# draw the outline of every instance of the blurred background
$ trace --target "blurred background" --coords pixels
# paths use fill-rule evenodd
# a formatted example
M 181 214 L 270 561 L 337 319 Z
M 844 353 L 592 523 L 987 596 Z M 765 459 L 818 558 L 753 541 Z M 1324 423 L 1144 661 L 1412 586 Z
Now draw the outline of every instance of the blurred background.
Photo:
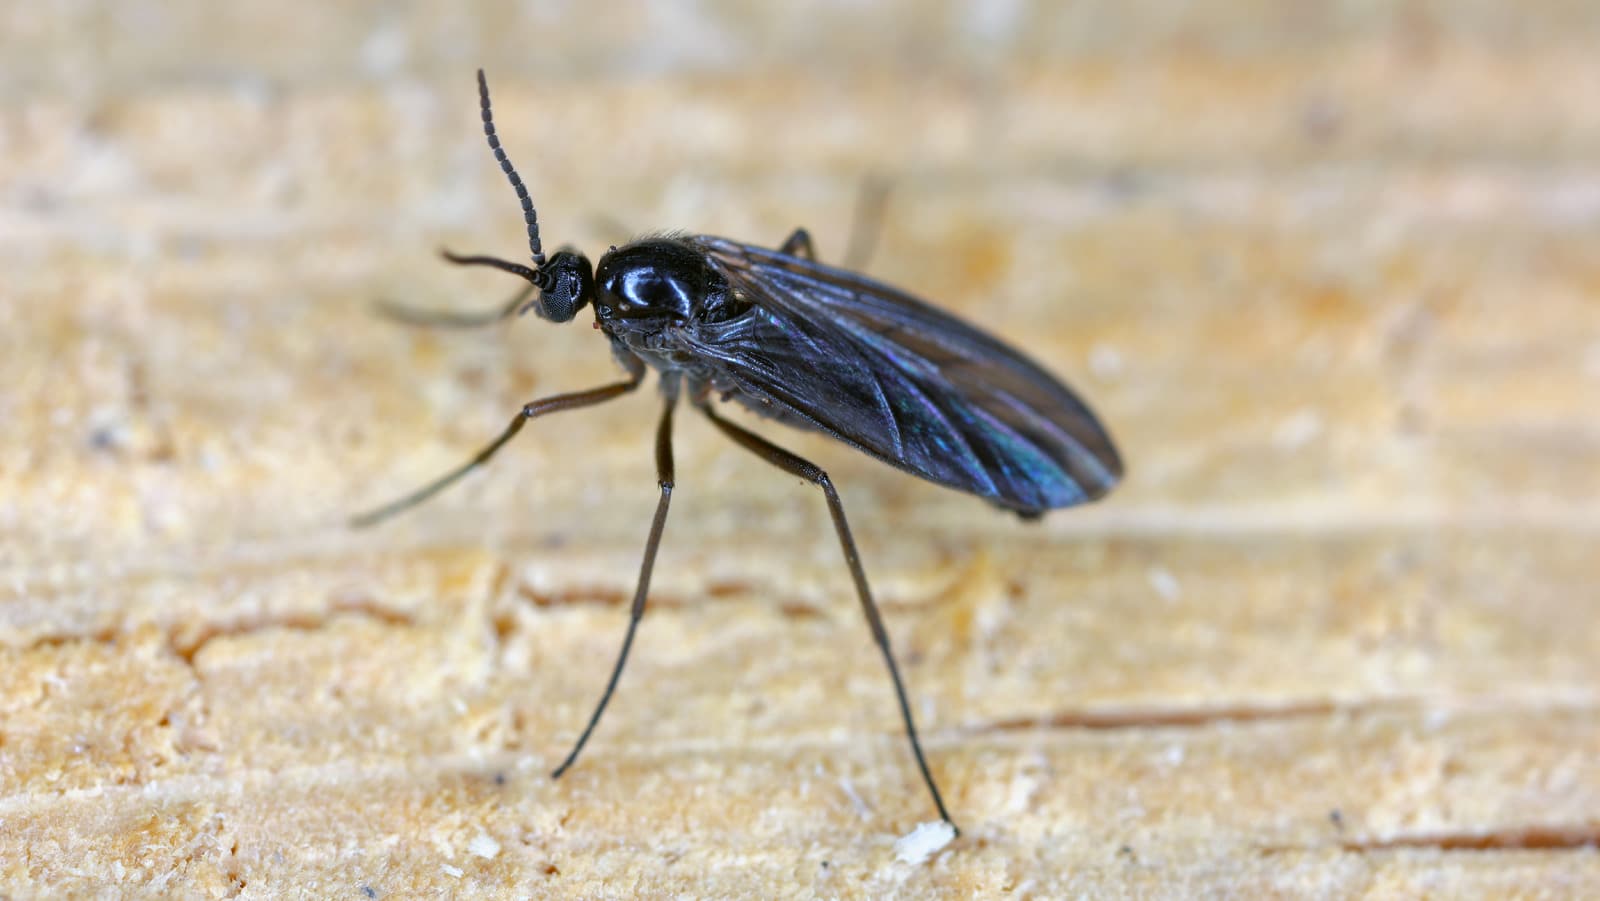
M 354 873 L 395 886 L 444 886 L 431 849 L 466 848 L 482 799 L 435 781 L 494 767 L 511 772 L 516 824 L 483 820 L 505 855 L 444 854 L 445 865 L 526 892 L 530 874 L 630 872 L 662 891 L 706 886 L 615 848 L 683 830 L 690 861 L 743 860 L 723 890 L 755 893 L 765 877 L 831 891 L 805 846 L 876 888 L 1067 891 L 1069 875 L 1152 891 L 1554 886 L 1593 869 L 1600 791 L 1594 543 L 1600 482 L 1600 8 L 1591 2 L 880 2 L 172 3 L 62 1 L 0 8 L 0 642 L 12 684 L 0 770 L 28 825 L 6 840 L 14 862 L 72 832 L 103 862 L 152 810 L 180 824 L 150 847 L 208 836 L 221 886 L 290 873 Z M 882 849 L 833 847 L 840 834 L 898 834 L 928 816 L 819 499 L 685 417 L 678 438 L 679 490 L 641 643 L 576 788 L 540 774 L 582 723 L 616 645 L 654 493 L 650 397 L 540 422 L 485 473 L 382 530 L 351 534 L 341 520 L 464 460 L 526 400 L 615 378 L 599 335 L 529 320 L 468 334 L 406 329 L 372 314 L 375 299 L 456 311 L 490 309 L 517 286 L 501 274 L 444 266 L 438 247 L 520 258 L 525 247 L 516 201 L 484 146 L 472 79 L 488 70 L 500 135 L 537 203 L 547 249 L 572 242 L 593 256 L 640 233 L 682 229 L 775 244 L 803 224 L 826 260 L 841 258 L 864 181 L 891 188 L 870 272 L 953 310 L 1020 347 L 1080 389 L 1118 438 L 1130 475 L 1108 501 L 1027 526 L 817 438 L 761 428 L 830 470 L 850 510 L 957 819 L 981 840 L 932 873 L 883 877 Z M 96 832 L 63 792 L 122 784 Z M 316 819 L 294 803 L 349 790 L 349 819 Z M 1461 865 L 1472 844 L 1517 852 L 1483 868 Z M 5 872 L 23 895 L 52 872 L 42 865 Z M 202 864 L 152 853 L 164 868 L 203 884 Z M 316 841 L 367 851 L 319 857 Z M 402 823 L 389 846 L 370 823 Z

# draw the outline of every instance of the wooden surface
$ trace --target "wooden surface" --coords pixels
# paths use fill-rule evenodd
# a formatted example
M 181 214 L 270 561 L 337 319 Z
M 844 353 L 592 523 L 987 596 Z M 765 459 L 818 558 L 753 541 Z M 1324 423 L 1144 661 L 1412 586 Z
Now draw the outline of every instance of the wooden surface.
M 299 9 L 255 1 L 228 5 L 15 4 L 0 14 L 0 885 L 4 895 L 494 896 L 1593 897 L 1600 885 L 1600 561 L 1600 9 L 1590 2 L 1385 4 L 883 4 L 755 13 L 727 2 L 542 7 L 359 3 Z M 502 136 L 538 200 L 548 242 L 600 250 L 641 230 L 681 228 L 776 242 L 800 223 L 837 259 L 863 175 L 888 175 L 894 191 L 873 273 L 936 299 L 1020 345 L 1084 390 L 1120 439 L 1131 474 L 1108 502 L 1027 525 L 817 439 L 760 427 L 834 473 L 897 643 L 934 766 L 965 836 L 918 867 L 896 862 L 892 841 L 931 816 L 819 497 L 682 417 L 678 488 L 651 606 L 619 694 L 579 766 L 558 784 L 547 777 L 590 711 L 619 640 L 654 493 L 650 395 L 537 424 L 489 471 L 405 519 L 362 533 L 341 520 L 468 456 L 526 400 L 614 377 L 605 343 L 586 326 L 524 322 L 474 335 L 415 332 L 373 318 L 373 297 L 467 310 L 493 305 L 511 286 L 504 277 L 441 266 L 437 246 L 518 256 L 523 246 L 514 201 L 482 144 L 470 77 L 480 63 L 493 76 Z

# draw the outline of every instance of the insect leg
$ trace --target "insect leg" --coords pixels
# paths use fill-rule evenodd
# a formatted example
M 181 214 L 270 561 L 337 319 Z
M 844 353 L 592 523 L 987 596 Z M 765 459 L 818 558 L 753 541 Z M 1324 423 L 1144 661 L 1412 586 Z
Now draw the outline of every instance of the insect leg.
M 874 250 L 880 233 L 887 200 L 888 188 L 884 179 L 870 176 L 864 180 L 859 192 L 847 247 L 843 260 L 842 268 L 858 271 L 864 269 Z M 810 233 L 804 227 L 795 229 L 779 248 L 780 253 L 803 258 L 815 262 L 817 258 Z
M 888 194 L 888 182 L 881 177 L 869 176 L 863 180 L 858 195 L 849 240 L 842 264 L 843 268 L 856 271 L 864 270 L 872 256 L 881 233 Z
M 524 286 L 496 309 L 491 311 L 461 313 L 446 311 L 426 310 L 409 307 L 382 300 L 376 304 L 377 311 L 387 318 L 408 325 L 433 328 L 462 329 L 488 326 L 512 317 L 529 299 L 536 286 L 529 284 Z
M 816 256 L 809 232 L 804 227 L 796 229 L 783 243 L 777 251 L 783 254 L 801 257 L 808 260 L 816 261 Z
M 660 496 L 646 544 L 631 609 L 630 619 L 621 648 L 604 691 L 586 726 L 569 754 L 552 773 L 552 779 L 559 779 L 574 763 L 595 729 L 615 690 L 644 611 L 650 581 L 659 545 L 664 529 L 675 479 L 671 437 L 673 414 L 677 398 L 676 382 L 663 382 L 667 386 L 664 406 L 657 430 L 655 450 Z
M 642 362 L 634 360 L 630 367 L 632 371 L 628 380 L 583 391 L 561 394 L 533 401 L 525 405 L 499 436 L 465 463 L 419 489 L 390 503 L 351 518 L 350 525 L 356 528 L 368 527 L 422 503 L 439 493 L 476 468 L 484 464 L 519 432 L 527 421 L 546 414 L 600 404 L 635 390 L 643 380 L 645 370 Z
M 716 427 L 735 442 L 775 466 L 820 487 L 824 493 L 861 605 L 874 639 L 881 651 L 893 682 L 904 724 L 916 761 L 941 818 L 959 834 L 959 830 L 951 820 L 923 753 L 907 696 L 890 644 L 889 638 L 871 593 L 858 551 L 849 529 L 841 500 L 826 472 L 814 464 L 719 416 L 709 404 L 701 404 L 700 408 Z

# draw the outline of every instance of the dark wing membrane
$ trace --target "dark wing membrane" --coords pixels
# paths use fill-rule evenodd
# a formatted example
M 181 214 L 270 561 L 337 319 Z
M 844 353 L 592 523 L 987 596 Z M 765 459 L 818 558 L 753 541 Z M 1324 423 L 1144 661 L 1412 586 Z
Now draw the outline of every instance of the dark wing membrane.
M 718 389 L 733 389 L 746 403 L 788 420 L 807 423 L 890 464 L 937 483 L 975 494 L 1025 514 L 1074 505 L 1102 497 L 1120 478 L 1123 467 L 1110 438 L 1087 406 L 1067 387 L 1018 352 L 969 325 L 902 292 L 852 272 L 725 239 L 699 236 L 686 239 L 707 255 L 738 297 L 754 306 L 746 315 L 699 328 L 692 351 L 716 363 Z

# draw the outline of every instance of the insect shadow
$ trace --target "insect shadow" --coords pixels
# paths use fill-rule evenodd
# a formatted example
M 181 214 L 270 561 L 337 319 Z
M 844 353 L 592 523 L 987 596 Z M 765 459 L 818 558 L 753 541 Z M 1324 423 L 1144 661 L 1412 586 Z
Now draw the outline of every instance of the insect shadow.
M 786 425 L 817 431 L 917 477 L 979 497 L 1026 519 L 1097 499 L 1120 480 L 1123 464 L 1106 430 L 1072 390 L 1018 351 L 949 314 L 858 272 L 817 262 L 809 233 L 799 228 L 776 250 L 714 236 L 683 234 L 648 237 L 609 249 L 594 267 L 582 253 L 564 248 L 547 258 L 543 253 L 535 206 L 495 133 L 486 78 L 479 69 L 478 86 L 486 141 L 522 204 L 532 266 L 490 256 L 443 253 L 452 264 L 496 267 L 528 283 L 497 311 L 475 315 L 422 313 L 389 306 L 390 316 L 421 324 L 467 328 L 530 312 L 562 324 L 588 306 L 627 376 L 618 382 L 527 402 L 496 439 L 460 466 L 408 495 L 352 519 L 353 526 L 367 527 L 430 499 L 490 459 L 534 418 L 608 402 L 639 388 L 650 368 L 656 370 L 664 400 L 654 439 L 660 496 L 647 537 L 627 630 L 605 689 L 572 750 L 551 775 L 558 779 L 576 762 L 614 693 L 646 605 L 648 589 L 675 484 L 672 436 L 674 411 L 681 396 L 734 443 L 822 491 L 867 623 L 886 664 L 915 761 L 941 819 L 955 828 L 921 747 L 907 693 L 837 491 L 823 468 L 720 416 L 712 400 L 733 401 Z M 853 267 L 871 250 L 853 242 Z

